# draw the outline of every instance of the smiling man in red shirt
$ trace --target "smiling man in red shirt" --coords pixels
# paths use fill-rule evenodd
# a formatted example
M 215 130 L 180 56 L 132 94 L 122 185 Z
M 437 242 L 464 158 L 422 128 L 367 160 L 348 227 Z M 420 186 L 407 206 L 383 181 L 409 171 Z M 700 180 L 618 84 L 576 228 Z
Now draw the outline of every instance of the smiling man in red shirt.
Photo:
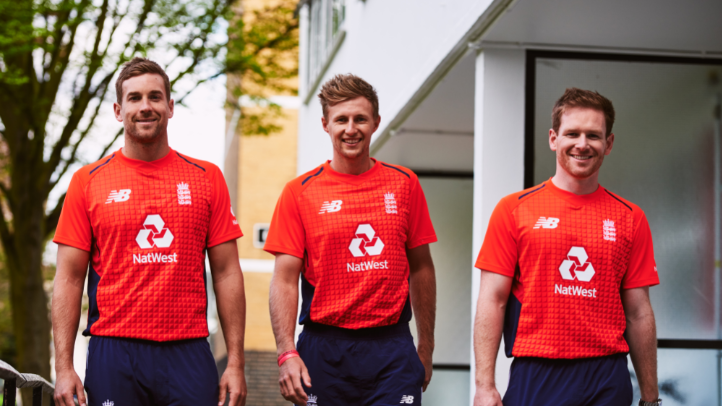
M 428 244 L 436 241 L 425 198 L 417 177 L 410 170 L 370 158 L 369 149 L 372 135 L 379 126 L 378 99 L 372 85 L 351 74 L 337 76 L 324 84 L 319 95 L 323 109 L 322 125 L 333 143 L 333 159 L 288 183 L 278 202 L 264 249 L 277 255 L 271 289 L 271 315 L 279 356 L 281 394 L 296 405 L 376 405 L 421 404 L 421 393 L 431 378 L 436 291 L 434 268 Z M 299 274 L 303 301 L 299 321 L 304 327 L 296 347 L 294 343 L 295 317 L 298 306 Z M 408 326 L 413 309 L 417 321 L 418 351 L 415 347 Z
M 570 88 L 554 105 L 548 146 L 556 153 L 556 173 L 551 179 L 538 186 L 504 197 L 493 212 L 476 265 L 482 271 L 474 332 L 476 367 L 476 387 L 475 406 L 502 406 L 502 401 L 494 383 L 495 362 L 503 330 L 506 355 L 515 358 L 512 364 L 509 385 L 503 400 L 504 406 L 529 405 L 567 406 L 586 405 L 631 405 L 632 389 L 626 355 L 630 354 L 639 382 L 643 406 L 659 405 L 656 369 L 656 341 L 655 320 L 649 298 L 649 287 L 659 283 L 654 256 L 651 232 L 643 210 L 599 185 L 598 177 L 604 158 L 612 152 L 614 111 L 610 101 L 596 92 Z
M 169 147 L 167 126 L 174 109 L 168 77 L 160 66 L 147 59 L 135 58 L 123 66 L 116 83 L 117 101 L 114 105 L 115 118 L 124 125 L 124 147 L 99 161 L 79 169 L 74 175 L 69 186 L 54 240 L 58 245 L 57 268 L 52 304 L 53 329 L 56 355 L 56 404 L 72 406 L 74 394 L 82 406 L 86 402 L 83 385 L 73 368 L 73 349 L 79 321 L 84 279 L 88 275 L 87 291 L 90 300 L 87 327 L 83 334 L 90 337 L 85 384 L 89 405 L 213 405 L 224 401 L 230 391 L 230 405 L 244 405 L 246 389 L 244 374 L 243 343 L 245 324 L 245 301 L 243 280 L 235 240 L 243 235 L 231 210 L 229 194 L 222 174 L 216 165 L 180 154 Z M 206 252 L 210 263 L 219 314 L 228 351 L 228 366 L 219 382 L 214 360 L 206 338 L 208 334 L 205 260 Z

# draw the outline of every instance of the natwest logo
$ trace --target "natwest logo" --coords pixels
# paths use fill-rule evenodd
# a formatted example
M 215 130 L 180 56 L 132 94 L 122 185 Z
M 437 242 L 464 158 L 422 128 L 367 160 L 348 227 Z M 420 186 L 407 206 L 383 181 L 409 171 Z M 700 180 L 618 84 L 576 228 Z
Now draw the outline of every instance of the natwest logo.
M 562 278 L 566 280 L 572 280 L 576 279 L 583 282 L 589 282 L 595 274 L 595 272 L 591 262 L 588 262 L 588 255 L 583 247 L 572 247 L 568 253 L 567 258 L 562 263 L 559 268 Z M 575 275 L 571 275 L 573 271 Z
M 380 255 L 384 247 L 384 243 L 376 235 L 375 231 L 370 224 L 359 224 L 355 233 L 356 238 L 352 239 L 349 249 L 354 257 L 362 257 L 366 255 L 372 256 L 376 256 Z
M 153 215 L 148 215 L 143 224 L 144 229 L 141 229 L 136 239 L 136 241 L 141 249 L 149 249 L 154 247 L 161 248 L 168 248 L 171 244 L 174 238 L 169 229 L 165 228 L 165 224 L 160 215 L 155 214 Z

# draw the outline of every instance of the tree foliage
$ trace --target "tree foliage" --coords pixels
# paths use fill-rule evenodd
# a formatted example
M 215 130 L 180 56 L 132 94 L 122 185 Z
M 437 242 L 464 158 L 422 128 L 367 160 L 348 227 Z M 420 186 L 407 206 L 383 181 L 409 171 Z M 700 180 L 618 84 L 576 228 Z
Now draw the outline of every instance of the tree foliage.
M 50 377 L 49 352 L 50 326 L 47 311 L 47 296 L 44 290 L 41 259 L 45 244 L 54 234 L 64 201 L 64 193 L 53 206 L 47 206 L 49 196 L 60 180 L 80 164 L 87 153 L 83 148 L 115 93 L 113 79 L 124 62 L 135 56 L 150 56 L 166 67 L 178 104 L 199 84 L 231 71 L 247 80 L 274 89 L 292 89 L 282 81 L 296 74 L 296 66 L 282 63 L 297 44 L 297 22 L 292 15 L 292 0 L 258 12 L 255 19 L 249 22 L 234 17 L 232 0 L 0 0 L 0 182 L 0 243 L 5 259 L 19 371 Z M 104 146 L 95 159 L 105 155 L 122 133 L 123 129 L 102 139 Z M 257 117 L 257 132 L 274 130 L 265 120 Z M 250 92 L 250 97 L 263 98 L 264 94 Z M 227 34 L 222 28 L 230 22 Z
M 299 23 L 294 13 L 297 1 L 293 0 L 276 0 L 262 8 L 237 12 L 228 31 L 229 37 L 226 70 L 237 79 L 231 81 L 230 91 L 234 97 L 229 101 L 230 107 L 241 111 L 241 133 L 245 135 L 267 135 L 282 130 L 273 120 L 281 114 L 281 107 L 269 100 L 268 95 L 297 95 Z M 240 98 L 246 98 L 245 104 L 238 103 Z M 248 105 L 257 107 L 249 109 Z

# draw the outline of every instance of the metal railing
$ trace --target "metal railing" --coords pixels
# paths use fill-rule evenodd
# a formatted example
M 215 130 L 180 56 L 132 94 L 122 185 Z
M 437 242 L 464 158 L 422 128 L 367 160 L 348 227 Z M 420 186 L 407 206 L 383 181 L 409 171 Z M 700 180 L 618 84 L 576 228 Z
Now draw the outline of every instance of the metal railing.
M 0 379 L 4 379 L 3 399 L 2 406 L 15 406 L 16 402 L 16 388 L 33 388 L 33 406 L 41 406 L 42 402 L 43 392 L 50 395 L 50 405 L 54 406 L 53 392 L 54 394 L 54 385 L 38 375 L 26 373 L 21 373 L 5 362 L 0 359 Z

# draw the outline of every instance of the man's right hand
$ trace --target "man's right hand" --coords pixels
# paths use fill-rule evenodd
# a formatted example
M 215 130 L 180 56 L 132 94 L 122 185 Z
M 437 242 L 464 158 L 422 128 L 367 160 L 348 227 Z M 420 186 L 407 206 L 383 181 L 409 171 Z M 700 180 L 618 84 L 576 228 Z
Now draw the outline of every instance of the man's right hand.
M 62 371 L 57 370 L 57 379 L 56 379 L 54 395 L 55 404 L 59 406 L 75 406 L 74 395 L 77 395 L 79 405 L 83 406 L 87 405 L 83 384 L 74 369 L 67 369 Z
M 476 390 L 473 406 L 503 406 L 502 401 L 500 395 L 498 391 L 495 387 L 483 388 L 477 387 Z
M 311 380 L 304 362 L 298 356 L 287 360 L 281 365 L 279 373 L 279 383 L 282 396 L 287 400 L 297 405 L 306 405 L 308 398 L 302 386 L 302 382 L 307 387 L 311 387 Z

